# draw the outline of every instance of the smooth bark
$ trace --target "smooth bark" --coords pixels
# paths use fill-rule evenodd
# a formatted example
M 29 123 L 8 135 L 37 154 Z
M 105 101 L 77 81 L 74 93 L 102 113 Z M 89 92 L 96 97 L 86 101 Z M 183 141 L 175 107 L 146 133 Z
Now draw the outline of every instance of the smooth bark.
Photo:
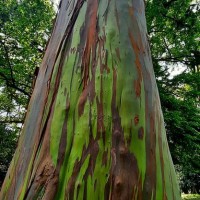
M 179 200 L 180 196 L 173 165 L 168 147 L 159 97 L 153 70 L 150 52 L 147 39 L 147 34 L 143 0 L 63 0 L 59 12 L 50 41 L 47 47 L 29 106 L 22 135 L 16 152 L 2 188 L 0 199 L 43 199 L 48 200 L 77 199 L 134 200 L 139 199 L 148 200 Z

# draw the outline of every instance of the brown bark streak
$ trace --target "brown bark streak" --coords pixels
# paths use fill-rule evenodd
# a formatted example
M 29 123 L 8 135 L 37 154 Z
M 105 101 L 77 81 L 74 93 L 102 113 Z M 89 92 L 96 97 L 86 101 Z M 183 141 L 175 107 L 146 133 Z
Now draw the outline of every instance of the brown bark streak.
M 133 187 L 138 187 L 138 188 L 142 187 L 141 183 L 138 183 L 139 177 L 137 162 L 133 154 L 130 153 L 128 148 L 125 144 L 123 131 L 121 125 L 121 120 L 119 114 L 118 109 L 116 106 L 116 93 L 117 89 L 116 86 L 117 76 L 116 69 L 113 68 L 113 85 L 112 108 L 112 147 L 111 152 L 112 156 L 111 179 L 112 183 L 111 184 L 110 199 L 113 200 L 125 200 L 123 199 L 130 200 L 135 198 L 136 192 Z

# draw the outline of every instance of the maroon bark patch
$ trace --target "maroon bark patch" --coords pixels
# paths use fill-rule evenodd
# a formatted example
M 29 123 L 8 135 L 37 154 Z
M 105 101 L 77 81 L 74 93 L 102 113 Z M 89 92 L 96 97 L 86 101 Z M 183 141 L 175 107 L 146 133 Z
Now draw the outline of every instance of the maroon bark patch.
M 142 140 L 143 140 L 144 135 L 144 131 L 143 127 L 140 127 L 138 131 L 138 138 Z

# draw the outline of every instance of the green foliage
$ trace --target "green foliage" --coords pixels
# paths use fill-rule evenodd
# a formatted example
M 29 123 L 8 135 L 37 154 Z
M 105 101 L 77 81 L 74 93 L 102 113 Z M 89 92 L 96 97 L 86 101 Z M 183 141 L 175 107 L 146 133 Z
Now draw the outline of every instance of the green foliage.
M 153 57 L 158 61 L 164 61 L 164 62 L 177 64 L 179 62 L 186 65 L 195 71 L 199 70 L 199 66 L 200 62 L 199 57 L 200 53 L 199 52 L 199 39 L 200 23 L 199 6 L 197 1 L 189 0 L 172 0 L 168 1 L 164 0 L 153 0 L 151 1 L 147 1 L 146 10 L 148 30 L 150 36 L 151 42 L 151 49 Z
M 6 120 L 1 114 L 1 120 L 19 121 L 23 121 L 23 115 L 21 111 L 22 109 L 24 114 L 24 112 L 31 94 L 35 68 L 39 66 L 44 51 L 44 47 L 46 43 L 51 30 L 52 20 L 54 13 L 52 6 L 49 1 L 43 0 L 37 0 L 33 1 L 25 0 L 22 1 L 12 0 L 0 2 L 0 87 L 1 89 L 0 98 L 5 100 L 1 102 L 1 104 L 5 103 L 4 107 L 15 107 L 15 112 L 8 110 L 8 112 L 4 109 L 0 111 L 1 112 L 6 112 Z M 19 116 L 15 114 L 19 112 Z M 7 105 L 9 101 L 9 106 Z
M 19 133 L 19 127 L 23 124 L 24 117 L 28 102 L 32 92 L 35 67 L 39 67 L 45 50 L 44 49 L 50 34 L 52 25 L 52 20 L 55 14 L 54 12 L 52 2 L 45 0 L 33 0 L 35 1 L 25 0 L 21 1 L 15 0 L 7 0 L 3 1 L 0 1 L 0 176 L 0 185 L 8 167 L 15 149 L 17 140 L 17 136 Z
M 19 133 L 19 130 L 15 129 L 15 131 L 12 131 L 14 130 L 9 128 L 4 124 L 0 124 L 0 185 L 1 185 L 3 180 L 6 173 L 14 152 L 15 152 L 17 139 L 18 139 L 17 134 L 18 131 Z
M 196 194 L 183 194 L 182 196 L 182 200 L 200 200 L 200 195 Z

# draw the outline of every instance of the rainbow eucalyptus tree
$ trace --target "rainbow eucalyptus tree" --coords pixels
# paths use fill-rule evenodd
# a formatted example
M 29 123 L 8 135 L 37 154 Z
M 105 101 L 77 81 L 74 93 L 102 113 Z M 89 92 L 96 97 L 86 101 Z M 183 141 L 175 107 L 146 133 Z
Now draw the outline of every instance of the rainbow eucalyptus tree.
M 73 200 L 79 199 L 96 200 L 134 200 L 138 199 L 149 200 L 175 200 L 180 199 L 178 186 L 176 181 L 174 169 L 167 143 L 159 97 L 153 70 L 150 52 L 148 44 L 143 0 L 63 0 L 54 27 L 40 70 L 29 106 L 22 134 L 15 154 L 2 188 L 1 195 L 2 200 L 25 199 L 62 200 L 66 199 Z

